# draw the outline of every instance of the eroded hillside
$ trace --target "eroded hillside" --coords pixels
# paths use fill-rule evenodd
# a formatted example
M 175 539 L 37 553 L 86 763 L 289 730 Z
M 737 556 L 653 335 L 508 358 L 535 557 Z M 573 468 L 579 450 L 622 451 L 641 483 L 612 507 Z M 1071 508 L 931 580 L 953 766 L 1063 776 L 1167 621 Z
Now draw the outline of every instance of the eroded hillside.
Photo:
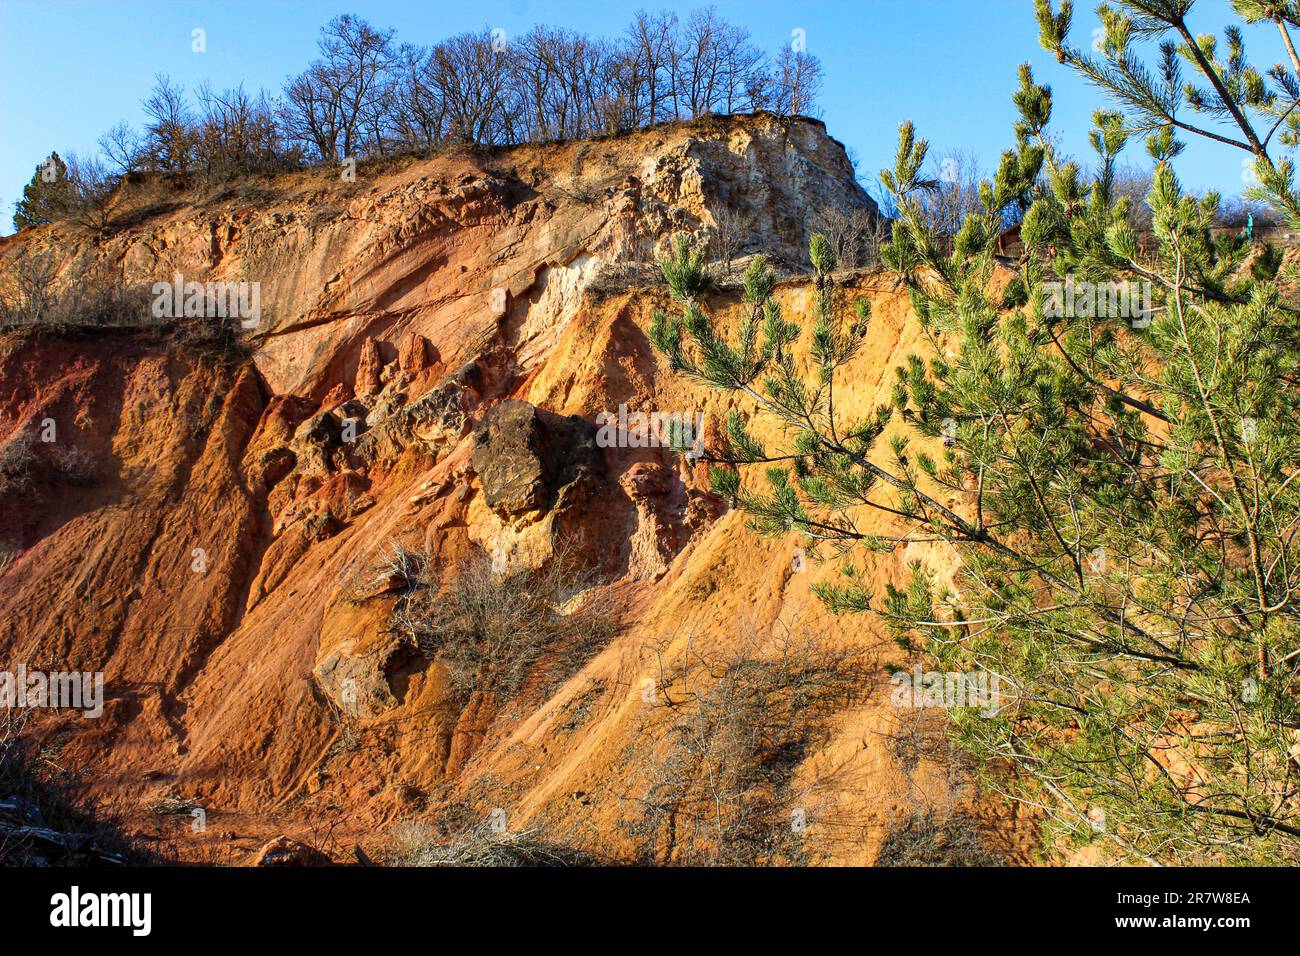
M 964 820 L 985 851 L 1026 860 L 1029 830 L 1005 806 L 976 799 L 967 774 L 946 752 L 937 712 L 892 707 L 890 673 L 913 665 L 870 618 L 829 616 L 809 590 L 836 566 L 801 560 L 798 540 L 762 539 L 708 489 L 707 468 L 663 447 L 603 447 L 595 423 L 602 412 L 703 412 L 708 436 L 732 408 L 750 418 L 756 434 L 779 437 L 748 403 L 671 374 L 645 337 L 653 310 L 669 302 L 650 265 L 674 233 L 727 225 L 788 269 L 777 294 L 790 319 L 807 319 L 813 301 L 799 273 L 817 208 L 869 206 L 841 146 L 815 121 L 758 115 L 660 127 L 611 139 L 363 164 L 353 181 L 328 170 L 281 176 L 199 202 L 181 192 L 120 213 L 120 229 L 98 240 L 61 224 L 28 230 L 0 244 L 6 270 L 35 255 L 57 263 L 56 287 L 106 272 L 130 284 L 172 279 L 261 283 L 261 312 L 247 357 L 153 328 L 7 332 L 0 349 L 0 442 L 56 423 L 59 446 L 76 446 L 94 466 L 74 476 L 37 460 L 25 488 L 5 497 L 0 532 L 0 661 L 105 673 L 107 703 L 102 718 L 51 717 L 42 728 L 59 759 L 84 770 L 135 830 L 182 858 L 242 862 L 280 832 L 343 857 L 354 842 L 374 858 L 416 828 L 488 820 L 609 860 L 697 861 L 716 838 L 702 821 L 677 818 L 694 754 L 683 741 L 719 742 L 719 729 L 763 710 L 788 728 L 781 755 L 749 754 L 767 769 L 732 786 L 765 819 L 799 820 L 775 857 L 864 864 L 900 859 L 909 835 L 938 849 L 962 839 L 945 821 Z M 558 552 L 584 590 L 556 613 L 596 600 L 599 622 L 578 638 L 562 626 L 513 681 L 474 685 L 438 657 L 438 637 L 405 625 L 418 583 L 488 563 L 484 580 L 548 570 Z M 872 303 L 870 343 L 851 368 L 844 415 L 887 403 L 893 367 L 924 347 L 901 285 L 883 272 L 844 275 L 844 295 Z M 711 692 L 735 660 L 788 661 L 791 647 L 831 654 L 840 676 L 818 677 L 806 697 L 774 705 L 794 670 L 767 669 L 757 712 Z M 902 581 L 907 559 L 945 564 L 942 553 L 866 556 L 876 581 Z M 734 281 L 710 296 L 708 308 L 732 322 L 743 309 Z M 542 585 L 530 580 L 495 599 L 522 606 Z M 189 814 L 157 811 L 203 809 L 207 830 L 194 833 Z M 699 720 L 700 701 L 718 708 L 708 727 Z M 861 518 L 868 531 L 888 527 L 879 514 Z

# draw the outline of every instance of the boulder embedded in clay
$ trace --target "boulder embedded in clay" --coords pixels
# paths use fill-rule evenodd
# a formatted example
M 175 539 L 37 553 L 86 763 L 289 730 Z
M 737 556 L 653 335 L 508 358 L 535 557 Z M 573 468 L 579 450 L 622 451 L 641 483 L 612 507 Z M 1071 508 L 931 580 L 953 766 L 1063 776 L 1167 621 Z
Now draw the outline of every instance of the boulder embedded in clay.
M 561 489 L 582 477 L 601 470 L 603 460 L 596 445 L 594 426 L 578 417 L 566 417 L 538 408 L 523 400 L 507 400 L 494 407 L 488 414 L 478 432 L 472 459 L 474 469 L 479 476 L 487 504 L 500 514 L 513 515 L 550 510 L 557 500 Z

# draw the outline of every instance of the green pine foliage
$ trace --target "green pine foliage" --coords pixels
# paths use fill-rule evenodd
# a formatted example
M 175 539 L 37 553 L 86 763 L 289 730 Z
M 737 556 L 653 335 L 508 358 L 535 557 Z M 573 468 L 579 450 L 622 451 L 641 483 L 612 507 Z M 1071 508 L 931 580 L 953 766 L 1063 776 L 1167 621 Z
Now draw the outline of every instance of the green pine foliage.
M 1104 33 L 1095 51 L 1071 46 L 1072 5 L 1034 0 L 1043 44 L 1109 100 L 1093 117 L 1089 163 L 1063 158 L 1051 137 L 1052 92 L 1021 67 L 1013 142 L 957 234 L 940 234 L 925 215 L 927 143 L 903 123 L 895 164 L 880 176 L 898 211 L 885 261 L 902 276 L 931 348 L 898 368 L 891 406 L 853 423 L 836 413 L 836 385 L 868 334 L 871 313 L 836 287 L 828 242 L 811 242 L 816 310 L 807 329 L 786 320 L 773 296 L 776 278 L 760 259 L 746 273 L 747 317 L 732 337 L 719 332 L 699 302 L 708 281 L 683 240 L 663 270 L 682 314 L 656 316 L 650 337 L 677 371 L 745 397 L 785 427 L 786 447 L 766 447 L 733 412 L 720 447 L 707 450 L 716 489 L 749 513 L 758 532 L 805 535 L 813 552 L 834 557 L 842 572 L 818 593 L 835 612 L 878 615 L 903 646 L 930 654 L 950 670 L 986 672 L 1000 679 L 1002 700 L 993 717 L 973 709 L 953 711 L 953 734 L 981 763 L 989 786 L 1043 810 L 1047 844 L 1062 849 L 1096 842 L 1110 860 L 1133 862 L 1279 863 L 1300 860 L 1300 480 L 1300 308 L 1280 253 L 1215 229 L 1219 195 L 1193 196 L 1180 185 L 1174 166 L 1187 137 L 1198 136 L 1246 157 L 1259 183 L 1250 192 L 1300 230 L 1300 197 L 1289 152 L 1300 139 L 1300 65 L 1289 36 L 1300 20 L 1295 0 L 1233 0 L 1242 25 L 1266 25 L 1283 36 L 1290 61 L 1261 71 L 1248 61 L 1242 26 L 1228 26 L 1222 40 L 1190 32 L 1191 0 L 1115 0 L 1098 8 Z M 944 543 L 956 572 L 950 586 L 914 565 L 907 583 L 875 594 L 866 582 L 864 551 L 891 551 L 920 539 Z M 1137 142 L 1153 163 L 1150 234 L 1133 226 L 1132 203 L 1114 188 L 1119 157 Z M 854 519 L 866 507 L 891 514 L 899 533 L 888 538 L 861 533 Z M 1000 257 L 999 237 L 1008 222 L 1019 222 L 1023 255 Z M 1061 291 L 1072 284 L 1090 292 L 1075 304 Z
M 50 223 L 62 217 L 68 207 L 70 189 L 67 173 L 67 166 L 55 151 L 43 162 L 37 166 L 31 180 L 23 189 L 22 198 L 15 204 L 13 221 L 15 229 L 19 230 L 32 226 Z
M 37 167 L 31 181 L 24 187 L 22 199 L 15 203 L 14 226 L 18 229 L 64 220 L 95 233 L 105 232 L 109 222 L 110 201 L 120 178 L 109 174 L 99 162 L 70 155 L 66 163 L 56 151 Z

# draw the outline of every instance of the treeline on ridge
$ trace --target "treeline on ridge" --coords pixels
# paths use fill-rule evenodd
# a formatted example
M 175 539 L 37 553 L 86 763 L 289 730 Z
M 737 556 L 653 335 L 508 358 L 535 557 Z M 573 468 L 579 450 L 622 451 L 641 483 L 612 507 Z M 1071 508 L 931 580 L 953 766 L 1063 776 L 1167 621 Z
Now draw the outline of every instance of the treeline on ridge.
M 218 91 L 205 82 L 192 95 L 162 73 L 142 105 L 146 120 L 141 130 L 120 122 L 99 139 L 100 157 L 53 156 L 42 162 L 15 208 L 15 227 L 22 228 L 99 207 L 123 175 L 154 172 L 192 174 L 219 181 L 245 174 L 343 162 L 457 143 L 501 145 L 599 136 L 707 114 L 768 111 L 784 115 L 813 115 L 822 77 L 820 62 L 795 40 L 771 56 L 756 46 L 746 29 L 725 20 L 710 6 L 687 15 L 638 12 L 624 33 L 609 39 L 542 24 L 515 38 L 488 27 L 424 46 L 398 41 L 394 30 L 377 28 L 351 13 L 336 17 L 321 29 L 317 58 L 274 93 L 236 88 Z

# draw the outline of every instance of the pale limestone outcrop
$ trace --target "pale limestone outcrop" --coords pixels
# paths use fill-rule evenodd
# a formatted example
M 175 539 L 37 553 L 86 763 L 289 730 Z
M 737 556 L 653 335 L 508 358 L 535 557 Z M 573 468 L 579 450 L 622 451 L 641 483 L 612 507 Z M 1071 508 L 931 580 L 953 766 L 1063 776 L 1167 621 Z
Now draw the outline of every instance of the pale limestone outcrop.
M 154 214 L 98 243 L 68 225 L 56 224 L 0 241 L 0 261 L 24 248 L 46 248 L 62 267 L 61 281 L 75 281 L 94 268 L 120 272 L 127 281 L 244 281 L 260 283 L 257 364 L 273 391 L 321 398 L 351 367 L 370 389 L 375 358 L 364 341 L 374 339 L 386 363 L 409 333 L 422 335 L 447 367 L 456 368 L 503 334 L 526 342 L 520 361 L 535 364 L 571 315 L 577 298 L 604 270 L 632 263 L 650 264 L 676 231 L 706 233 L 727 208 L 745 237 L 741 251 L 761 250 L 781 262 L 801 263 L 818 208 L 874 205 L 858 184 L 843 148 L 817 120 L 758 114 L 669 124 L 596 141 L 511 147 L 482 154 L 467 152 L 360 168 L 354 183 L 320 171 L 276 177 L 255 201 L 230 200 Z

